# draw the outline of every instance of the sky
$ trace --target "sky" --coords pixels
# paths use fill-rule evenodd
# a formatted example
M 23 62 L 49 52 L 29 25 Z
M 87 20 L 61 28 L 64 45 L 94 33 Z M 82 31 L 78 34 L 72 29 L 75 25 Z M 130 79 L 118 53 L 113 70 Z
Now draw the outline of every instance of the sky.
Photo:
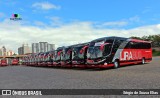
M 127 37 L 136 36 L 140 37 L 149 35 L 160 34 L 160 12 L 159 14 L 160 8 L 160 0 L 0 0 L 0 47 L 4 46 L 8 49 L 10 49 L 17 53 L 18 46 L 19 48 L 24 43 L 28 43 L 31 47 L 31 43 L 36 43 L 41 41 L 52 43 L 56 45 L 56 47 L 69 45 L 86 42 L 93 40 L 97 38 L 109 36 L 114 36 Z M 18 21 L 10 20 L 12 14 L 19 14 L 19 17 L 23 19 Z

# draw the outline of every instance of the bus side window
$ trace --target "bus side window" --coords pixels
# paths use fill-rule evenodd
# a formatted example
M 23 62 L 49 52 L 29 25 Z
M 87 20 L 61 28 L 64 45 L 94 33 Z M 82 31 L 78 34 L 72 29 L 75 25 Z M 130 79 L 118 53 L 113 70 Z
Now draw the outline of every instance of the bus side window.
M 110 54 L 111 49 L 112 45 L 110 43 L 109 45 L 105 45 L 104 48 L 104 50 L 103 55 L 106 56 L 109 54 Z
M 125 47 L 125 49 L 130 49 L 132 44 L 134 44 L 132 42 L 128 42 L 128 43 Z
M 105 41 L 107 43 L 111 43 L 112 44 L 114 40 L 115 39 L 109 39 Z
M 149 43 L 142 43 L 142 48 L 145 49 L 150 49 L 151 48 L 151 44 Z
M 120 39 L 116 39 L 114 43 L 113 50 L 114 52 L 117 51 L 117 50 L 121 44 L 122 44 L 124 40 Z

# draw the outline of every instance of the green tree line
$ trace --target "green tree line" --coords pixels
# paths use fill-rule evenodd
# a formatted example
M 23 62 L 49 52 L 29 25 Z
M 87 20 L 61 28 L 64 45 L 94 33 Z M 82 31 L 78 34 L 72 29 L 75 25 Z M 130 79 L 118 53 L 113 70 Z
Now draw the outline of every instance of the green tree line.
M 129 38 L 141 39 L 139 40 L 151 41 L 152 45 L 152 47 L 160 47 L 160 34 L 156 34 L 158 35 L 152 35 L 140 37 L 133 36 Z

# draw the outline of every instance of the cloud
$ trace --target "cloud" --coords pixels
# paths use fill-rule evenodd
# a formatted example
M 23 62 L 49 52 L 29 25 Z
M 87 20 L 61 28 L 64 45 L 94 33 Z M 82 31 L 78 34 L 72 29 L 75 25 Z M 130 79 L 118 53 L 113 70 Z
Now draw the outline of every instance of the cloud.
M 0 18 L 4 17 L 6 15 L 4 13 L 0 12 Z
M 140 22 L 140 17 L 138 16 L 133 16 L 135 17 L 130 17 L 129 20 L 131 22 Z
M 36 21 L 35 20 L 34 25 L 39 26 L 46 26 L 46 24 L 40 21 Z
M 0 22 L 0 36 L 0 42 L 2 46 L 0 46 L 1 48 L 4 44 L 6 47 L 7 48 L 12 49 L 16 52 L 17 52 L 17 48 L 21 46 L 24 42 L 29 44 L 31 47 L 31 43 L 33 43 L 43 41 L 47 41 L 47 42 L 56 44 L 56 46 L 61 46 L 65 45 L 65 46 L 79 43 L 86 42 L 90 41 L 97 38 L 109 36 L 118 36 L 123 37 L 138 36 L 140 37 L 145 35 L 160 34 L 160 24 L 151 25 L 140 27 L 129 29 L 130 30 L 121 29 L 95 28 L 93 23 L 91 22 L 83 21 L 85 22 L 74 22 L 66 24 L 64 24 L 58 27 L 46 26 L 43 28 L 42 28 L 38 26 L 30 26 L 19 23 L 15 21 L 12 21 L 6 20 L 2 22 Z M 37 24 L 44 25 L 43 23 L 39 22 L 37 22 Z
M 52 9 L 56 9 L 57 10 L 61 8 L 60 6 L 52 4 L 53 3 L 45 2 L 37 2 L 35 3 L 31 6 L 37 9 L 48 10 Z
M 129 23 L 125 21 L 117 21 L 115 22 L 109 22 L 103 23 L 103 26 L 119 26 L 117 27 L 125 26 Z
M 152 8 L 150 7 L 146 7 L 142 12 L 142 14 L 146 14 L 152 11 Z
M 51 26 L 56 26 L 54 27 L 59 26 L 60 26 L 64 24 L 61 19 L 62 18 L 58 17 L 54 16 L 55 17 L 45 17 L 50 20 L 50 22 Z

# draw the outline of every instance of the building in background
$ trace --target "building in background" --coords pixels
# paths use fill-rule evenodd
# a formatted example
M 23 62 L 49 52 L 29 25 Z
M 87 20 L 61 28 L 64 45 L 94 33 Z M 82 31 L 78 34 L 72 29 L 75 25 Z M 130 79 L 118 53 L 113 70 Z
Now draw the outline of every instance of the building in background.
M 47 42 L 40 42 L 38 43 L 32 43 L 32 53 L 37 53 L 50 51 L 55 49 L 55 44 L 50 44 Z
M 48 44 L 48 45 L 47 48 L 48 46 L 48 51 L 55 50 L 55 44 Z
M 12 50 L 8 50 L 6 53 L 6 56 L 10 56 L 14 55 L 14 52 Z
M 39 42 L 40 46 L 40 52 L 47 52 L 48 50 L 48 46 L 47 48 L 48 44 L 47 42 Z
M 4 45 L 1 49 L 0 47 L 0 56 L 10 56 L 14 55 L 14 52 L 11 50 L 7 50 Z
M 21 55 L 23 54 L 23 49 L 24 48 L 20 47 L 18 49 L 18 54 Z
M 3 56 L 2 49 L 0 49 L 0 56 Z
M 28 44 L 22 44 L 22 47 L 19 47 L 18 50 L 18 54 L 21 55 L 31 53 L 30 46 L 29 48 Z
M 39 53 L 39 49 L 40 45 L 39 43 L 32 43 L 32 53 Z
M 2 48 L 2 56 L 6 56 L 6 49 L 4 45 Z

